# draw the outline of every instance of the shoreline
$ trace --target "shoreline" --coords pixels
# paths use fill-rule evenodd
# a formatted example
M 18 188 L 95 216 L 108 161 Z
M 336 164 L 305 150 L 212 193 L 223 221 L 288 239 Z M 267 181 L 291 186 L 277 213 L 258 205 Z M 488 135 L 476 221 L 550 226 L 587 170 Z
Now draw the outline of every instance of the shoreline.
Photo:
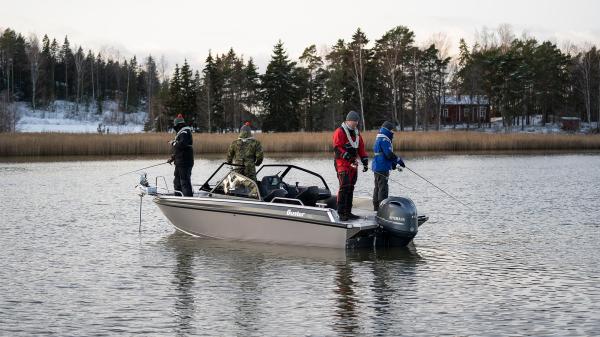
M 568 153 L 595 152 L 600 150 L 600 135 L 564 134 L 483 133 L 470 131 L 444 132 L 430 131 L 428 132 L 397 132 L 394 141 L 395 152 L 408 156 L 423 154 L 430 155 L 438 155 L 515 154 L 527 154 L 555 152 Z M 0 135 L 0 160 L 20 158 L 76 158 L 89 157 L 110 158 L 161 157 L 170 155 L 169 141 L 175 135 L 170 133 L 118 134 L 110 135 L 50 133 L 9 133 Z M 276 157 L 319 156 L 331 156 L 331 132 L 306 133 L 295 132 L 293 133 L 278 133 L 258 134 L 254 135 L 262 144 L 266 156 Z M 197 157 L 224 157 L 231 142 L 237 138 L 237 134 L 217 134 L 199 133 L 194 135 L 194 152 Z M 375 130 L 363 133 L 366 150 L 371 149 L 376 135 Z
M 431 158 L 453 156 L 507 156 L 511 157 L 526 156 L 548 156 L 571 155 L 600 155 L 600 150 L 521 150 L 507 151 L 499 150 L 495 151 L 455 151 L 451 152 L 439 151 L 408 151 L 403 153 L 396 151 L 402 158 L 407 158 L 411 159 L 420 158 Z M 143 160 L 164 160 L 167 158 L 163 155 L 117 155 L 109 156 L 87 155 L 69 155 L 65 156 L 12 156 L 0 157 L 0 164 L 23 163 L 78 162 L 108 161 Z M 325 159 L 329 158 L 333 160 L 333 154 L 330 152 L 298 153 L 282 152 L 265 153 L 265 158 L 277 160 L 286 159 Z M 200 154 L 195 154 L 195 160 L 225 160 L 225 154 L 222 155 L 214 153 L 202 153 Z M 371 161 L 373 156 L 372 150 L 367 152 Z

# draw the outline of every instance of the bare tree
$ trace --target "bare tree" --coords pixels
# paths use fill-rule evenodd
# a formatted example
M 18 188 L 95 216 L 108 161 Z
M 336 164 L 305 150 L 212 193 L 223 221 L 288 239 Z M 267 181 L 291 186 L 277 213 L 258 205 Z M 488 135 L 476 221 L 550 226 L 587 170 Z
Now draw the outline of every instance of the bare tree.
M 496 47 L 498 43 L 497 38 L 495 33 L 485 26 L 483 26 L 481 30 L 476 30 L 475 35 L 475 44 L 480 46 L 483 50 L 487 50 Z
M 450 73 L 447 68 L 450 61 L 449 57 L 449 53 L 451 46 L 451 41 L 445 32 L 440 32 L 432 35 L 429 39 L 428 45 L 434 45 L 437 50 L 437 58 L 447 65 L 442 67 L 444 68 L 439 70 L 437 81 L 438 79 L 437 87 L 438 91 L 436 96 L 437 106 L 437 117 L 436 115 L 437 122 L 436 129 L 440 131 L 441 125 L 442 106 L 445 102 L 445 92 L 446 84 L 449 80 Z
M 353 65 L 353 72 L 352 74 L 358 90 L 360 105 L 363 131 L 367 130 L 366 129 L 364 111 L 364 84 L 366 53 L 365 48 L 368 41 L 365 34 L 364 34 L 359 27 L 353 36 L 353 40 L 349 43 L 349 48 Z
M 586 112 L 587 122 L 591 124 L 591 109 L 592 73 L 592 54 L 593 50 L 590 44 L 586 44 L 582 50 L 581 48 L 577 61 L 578 78 L 579 89 L 584 97 L 584 101 Z
M 81 101 L 82 91 L 82 87 L 84 70 L 84 66 L 85 56 L 81 47 L 79 47 L 74 55 L 74 61 L 76 72 L 76 112 L 79 112 L 79 105 Z
M 7 89 L 0 93 L 0 132 L 12 132 L 16 131 L 16 125 L 19 119 L 19 116 L 17 112 L 15 103 L 13 102 Z
M 95 59 L 90 49 L 88 52 L 88 59 L 90 62 L 90 71 L 91 77 L 90 82 L 91 80 L 92 97 L 92 101 L 94 101 L 96 100 L 95 95 L 95 82 L 94 78 L 95 66 Z
M 416 46 L 413 49 L 413 68 L 414 82 L 413 105 L 414 118 L 413 125 L 413 131 L 417 131 L 418 121 L 418 98 L 419 76 L 419 69 L 420 57 L 418 56 L 419 50 Z
M 497 33 L 499 45 L 503 53 L 505 53 L 509 50 L 512 43 L 515 38 L 515 35 L 512 26 L 509 24 L 503 23 L 505 24 L 500 24 L 497 29 Z
M 32 107 L 35 112 L 36 109 L 36 94 L 37 84 L 39 76 L 40 58 L 40 50 L 39 41 L 36 35 L 32 33 L 29 37 L 26 47 L 27 56 L 30 64 L 30 72 L 32 88 Z
M 161 55 L 159 63 L 158 68 L 160 79 L 161 84 L 168 80 L 168 78 L 167 73 L 169 65 L 164 55 Z

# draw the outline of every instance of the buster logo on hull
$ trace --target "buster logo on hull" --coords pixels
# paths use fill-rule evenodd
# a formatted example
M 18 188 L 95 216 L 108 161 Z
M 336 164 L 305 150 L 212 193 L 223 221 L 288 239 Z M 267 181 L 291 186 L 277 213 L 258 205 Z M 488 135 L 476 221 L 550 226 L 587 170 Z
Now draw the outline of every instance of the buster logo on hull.
M 299 217 L 304 217 L 305 213 L 297 211 L 293 211 L 288 209 L 286 213 L 286 215 L 290 216 Z

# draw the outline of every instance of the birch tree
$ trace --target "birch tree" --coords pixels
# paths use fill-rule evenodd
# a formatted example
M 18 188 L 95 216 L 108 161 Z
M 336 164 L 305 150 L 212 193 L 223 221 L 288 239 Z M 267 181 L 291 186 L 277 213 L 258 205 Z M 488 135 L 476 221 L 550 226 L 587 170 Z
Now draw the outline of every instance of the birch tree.
M 27 56 L 29 61 L 30 67 L 30 72 L 32 92 L 32 96 L 31 101 L 33 110 L 36 111 L 36 93 L 39 75 L 40 63 L 40 47 L 38 38 L 34 33 L 29 36 L 28 42 L 26 48 Z
M 74 55 L 74 61 L 76 73 L 76 111 L 79 112 L 79 104 L 81 103 L 82 89 L 83 78 L 84 70 L 85 55 L 84 55 L 82 47 L 79 47 Z
M 579 55 L 577 61 L 578 79 L 579 89 L 583 96 L 585 105 L 587 122 L 591 124 L 591 107 L 592 75 L 592 57 L 593 49 L 589 45 L 585 45 L 588 47 L 582 50 Z
M 362 119 L 362 128 L 365 132 L 366 128 L 364 109 L 364 88 L 365 66 L 368 55 L 366 50 L 366 46 L 369 41 L 364 33 L 363 33 L 359 27 L 352 37 L 353 38 L 349 45 L 350 54 L 353 66 L 353 76 L 359 96 L 361 117 Z

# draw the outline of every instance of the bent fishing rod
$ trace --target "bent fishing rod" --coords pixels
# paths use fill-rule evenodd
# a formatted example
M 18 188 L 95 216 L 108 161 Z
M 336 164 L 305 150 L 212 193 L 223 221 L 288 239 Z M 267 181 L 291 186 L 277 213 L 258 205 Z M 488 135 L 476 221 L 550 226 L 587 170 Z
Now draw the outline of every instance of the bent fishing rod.
M 444 190 L 433 183 L 421 175 L 414 171 L 408 167 L 403 167 L 405 168 L 414 174 L 418 177 L 430 184 L 442 192 L 446 195 L 475 213 L 477 213 L 477 211 L 472 208 L 468 205 Z
M 390 181 L 396 184 L 405 189 L 409 189 L 415 191 L 415 189 L 402 184 L 398 181 L 393 179 L 389 176 L 387 176 L 378 172 L 377 172 L 372 169 L 370 169 L 373 173 L 382 177 L 389 181 Z
M 157 164 L 142 168 L 138 169 L 128 172 L 124 173 L 118 176 L 120 177 L 125 175 L 130 174 L 143 170 L 158 166 L 164 165 L 167 164 L 171 164 L 168 161 L 166 162 L 164 162 Z

